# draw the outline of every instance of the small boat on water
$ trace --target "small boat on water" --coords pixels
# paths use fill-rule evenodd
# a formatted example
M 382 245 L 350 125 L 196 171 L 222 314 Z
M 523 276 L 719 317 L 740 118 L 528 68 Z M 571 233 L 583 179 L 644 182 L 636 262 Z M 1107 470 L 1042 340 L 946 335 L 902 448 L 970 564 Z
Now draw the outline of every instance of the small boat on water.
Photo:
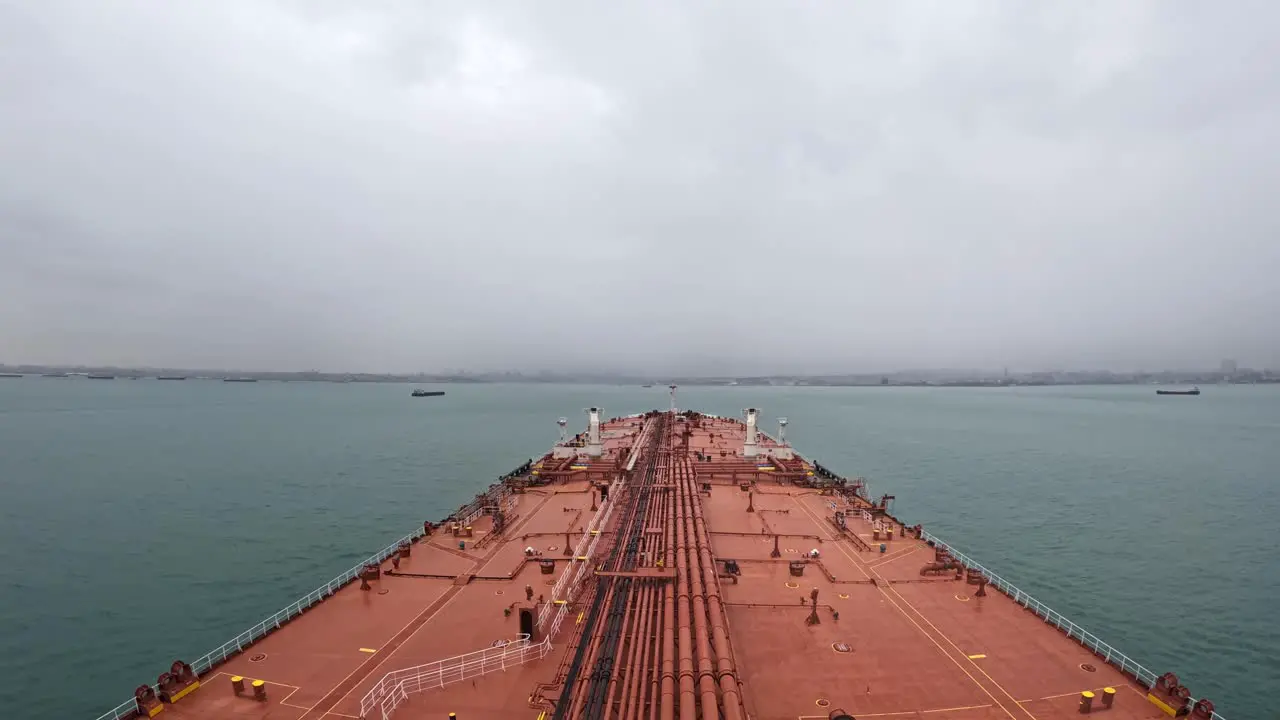
M 426 397 L 441 396 L 445 395 L 445 391 L 430 391 L 419 389 L 414 389 L 411 394 L 412 397 Z
M 1197 396 L 1201 394 L 1201 393 L 1198 387 L 1194 387 L 1189 390 L 1157 390 L 1156 395 L 1174 395 Z

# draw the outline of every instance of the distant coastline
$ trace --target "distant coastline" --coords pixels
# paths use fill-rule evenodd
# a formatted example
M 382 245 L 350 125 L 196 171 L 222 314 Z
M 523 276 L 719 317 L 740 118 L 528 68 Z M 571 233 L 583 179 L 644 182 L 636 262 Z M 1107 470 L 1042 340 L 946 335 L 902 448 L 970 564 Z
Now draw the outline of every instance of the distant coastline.
M 238 370 L 176 368 L 136 368 L 101 366 L 0 365 L 0 375 L 46 376 L 60 378 L 93 375 L 109 375 L 122 379 L 199 379 L 222 380 L 229 378 L 284 382 L 464 384 L 486 383 L 591 384 L 653 386 L 653 392 L 665 391 L 666 385 L 760 387 L 765 386 L 844 387 L 1020 387 L 1090 385 L 1171 385 L 1266 384 L 1280 383 L 1280 371 L 1240 369 L 1227 373 L 1212 370 L 1137 372 L 1085 371 L 986 372 L 974 370 L 924 370 L 871 373 L 811 375 L 695 376 L 662 377 L 633 375 L 622 373 L 485 372 L 423 373 L 358 373 L 303 371 L 272 371 L 254 372 Z

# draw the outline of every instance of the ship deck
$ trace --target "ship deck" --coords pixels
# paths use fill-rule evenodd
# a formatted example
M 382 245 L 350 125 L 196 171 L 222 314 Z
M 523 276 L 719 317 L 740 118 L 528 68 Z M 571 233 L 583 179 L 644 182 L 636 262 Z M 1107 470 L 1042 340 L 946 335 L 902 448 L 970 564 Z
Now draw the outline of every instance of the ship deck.
M 505 495 L 500 529 L 490 513 L 473 521 L 470 536 L 458 537 L 445 525 L 417 539 L 397 562 L 385 561 L 364 590 L 356 580 L 200 677 L 200 686 L 164 708 L 160 718 L 381 719 L 388 704 L 360 705 L 371 694 L 388 690 L 387 674 L 421 665 L 389 719 L 553 717 L 704 718 L 714 709 L 724 718 L 826 720 L 838 708 L 854 718 L 1057 720 L 1078 715 L 1083 690 L 1096 693 L 1093 712 L 1114 720 L 1166 717 L 1147 697 L 1147 688 L 1000 591 L 971 584 L 951 570 L 924 576 L 921 568 L 935 561 L 935 549 L 888 515 L 878 536 L 861 511 L 876 508 L 863 498 L 812 488 L 813 466 L 765 436 L 759 439 L 760 456 L 743 457 L 745 426 L 740 421 L 699 416 L 697 423 L 660 413 L 647 418 L 655 436 L 644 446 L 644 419 L 632 418 L 603 422 L 601 457 L 564 459 L 549 454 L 526 480 L 543 483 Z M 579 590 L 555 605 L 554 585 L 583 564 L 614 577 L 587 575 Z M 634 568 L 611 559 L 633 527 L 638 529 Z M 232 690 L 235 677 L 263 681 L 266 700 Z M 697 572 L 702 536 L 715 572 Z M 551 617 L 562 611 L 565 621 L 552 636 L 540 621 Z M 627 491 L 604 500 L 599 490 L 606 482 Z M 718 644 L 715 604 L 723 610 L 724 644 Z M 1104 688 L 1114 688 L 1114 704 L 1103 708 Z M 604 700 L 591 705 L 588 682 Z M 622 472 L 634 454 L 636 472 Z M 681 611 L 664 617 L 667 604 Z

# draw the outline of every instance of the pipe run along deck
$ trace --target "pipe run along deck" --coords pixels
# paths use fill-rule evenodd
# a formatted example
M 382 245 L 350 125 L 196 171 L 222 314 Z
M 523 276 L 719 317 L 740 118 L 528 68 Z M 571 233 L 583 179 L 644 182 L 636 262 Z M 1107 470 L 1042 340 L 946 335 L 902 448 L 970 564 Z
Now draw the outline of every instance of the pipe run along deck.
M 558 449 L 517 469 L 442 523 L 424 523 L 424 528 L 322 593 L 226 651 L 202 658 L 159 690 L 177 702 L 147 697 L 144 706 L 166 718 L 267 718 L 283 720 L 449 718 L 607 719 L 628 720 L 892 718 L 1046 720 L 1079 716 L 1083 707 L 1114 720 L 1166 717 L 1169 708 L 1195 705 L 1174 678 L 1159 678 L 916 526 L 907 527 L 861 489 L 760 433 L 746 455 L 748 426 L 740 421 L 689 413 L 658 412 L 600 422 L 597 455 Z M 130 700 L 103 718 L 133 717 L 139 704 Z

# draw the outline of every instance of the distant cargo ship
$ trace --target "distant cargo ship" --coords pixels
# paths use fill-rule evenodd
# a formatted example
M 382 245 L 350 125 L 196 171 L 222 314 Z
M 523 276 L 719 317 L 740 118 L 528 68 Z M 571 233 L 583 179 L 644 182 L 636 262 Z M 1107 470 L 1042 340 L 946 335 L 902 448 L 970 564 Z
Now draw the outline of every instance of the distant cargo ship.
M 180 381 L 184 381 L 188 378 L 185 376 L 160 376 L 156 378 L 159 380 Z
M 58 373 L 57 372 L 53 373 L 47 373 L 43 374 L 43 377 L 50 377 L 61 378 L 68 377 L 68 373 L 62 372 Z
M 1196 387 L 1189 390 L 1157 390 L 1156 395 L 1174 395 L 1197 396 L 1201 394 L 1200 390 Z
M 116 379 L 114 375 L 92 374 L 88 374 L 88 379 L 108 380 L 112 380 Z
M 445 391 L 429 391 L 418 389 L 414 389 L 411 394 L 412 397 L 426 397 L 441 396 L 445 395 Z
M 0 373 L 0 378 L 20 378 L 25 376 L 23 374 L 13 373 Z
M 224 378 L 223 381 L 226 382 L 231 382 L 250 383 L 259 381 L 255 378 Z

